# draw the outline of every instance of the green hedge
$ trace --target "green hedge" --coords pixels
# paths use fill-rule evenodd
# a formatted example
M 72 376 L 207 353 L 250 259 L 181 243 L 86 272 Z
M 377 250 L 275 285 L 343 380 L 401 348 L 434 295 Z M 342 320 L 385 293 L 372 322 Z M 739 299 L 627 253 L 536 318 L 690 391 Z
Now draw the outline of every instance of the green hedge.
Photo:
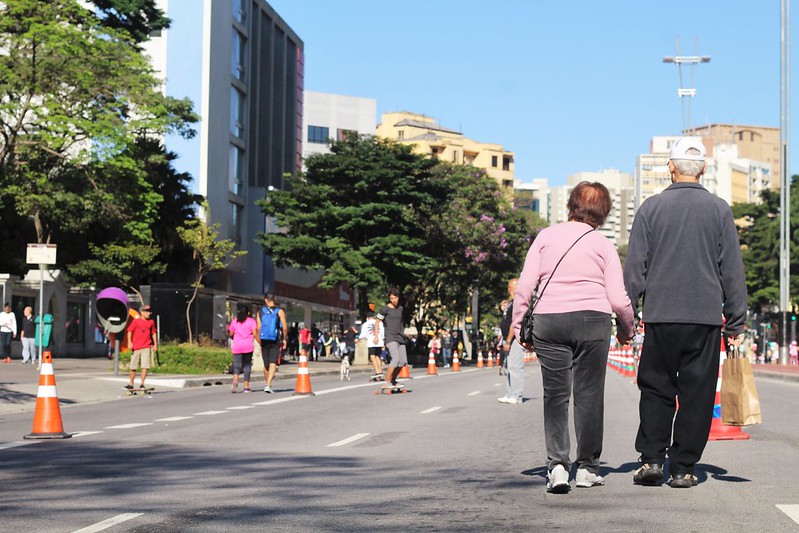
M 160 365 L 153 363 L 148 372 L 159 374 L 225 374 L 228 365 L 232 364 L 232 356 L 229 349 L 220 347 L 210 347 L 187 344 L 160 345 L 158 355 Z M 120 361 L 125 367 L 129 367 L 131 352 L 120 353 Z

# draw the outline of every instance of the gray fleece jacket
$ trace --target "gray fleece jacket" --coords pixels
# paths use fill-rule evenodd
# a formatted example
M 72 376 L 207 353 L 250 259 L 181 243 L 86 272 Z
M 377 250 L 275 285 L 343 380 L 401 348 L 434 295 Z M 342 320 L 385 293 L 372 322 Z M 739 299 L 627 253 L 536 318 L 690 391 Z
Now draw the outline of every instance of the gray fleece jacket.
M 725 332 L 729 335 L 742 333 L 747 307 L 747 295 L 740 246 L 731 210 L 727 203 L 709 192 L 699 183 L 673 183 L 660 194 L 648 198 L 636 213 L 629 240 L 628 252 L 624 272 L 625 287 L 634 307 L 643 296 L 643 320 L 647 323 L 683 323 L 713 325 L 722 325 L 722 312 L 726 320 Z

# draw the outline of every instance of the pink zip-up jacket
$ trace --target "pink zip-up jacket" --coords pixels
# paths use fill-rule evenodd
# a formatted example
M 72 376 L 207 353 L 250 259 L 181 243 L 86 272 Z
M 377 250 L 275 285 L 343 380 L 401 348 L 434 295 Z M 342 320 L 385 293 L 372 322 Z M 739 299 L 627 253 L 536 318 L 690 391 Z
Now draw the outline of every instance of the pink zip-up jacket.
M 535 314 L 549 314 L 591 310 L 607 313 L 615 312 L 619 340 L 630 340 L 634 334 L 634 311 L 625 289 L 620 259 L 614 245 L 598 231 L 594 231 L 581 239 L 564 258 L 535 308 Z M 538 234 L 528 251 L 514 296 L 512 326 L 518 338 L 521 321 L 529 306 L 533 294 L 540 280 L 539 290 L 544 287 L 557 263 L 566 251 L 577 239 L 592 227 L 588 224 L 571 221 L 546 228 Z

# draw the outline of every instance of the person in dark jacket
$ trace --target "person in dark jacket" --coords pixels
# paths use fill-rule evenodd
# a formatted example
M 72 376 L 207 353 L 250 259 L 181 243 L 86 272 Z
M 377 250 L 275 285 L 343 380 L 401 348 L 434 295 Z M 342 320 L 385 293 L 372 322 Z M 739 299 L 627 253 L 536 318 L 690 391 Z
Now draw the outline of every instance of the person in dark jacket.
M 683 137 L 671 146 L 669 166 L 672 184 L 660 194 L 647 198 L 636 214 L 630 235 L 624 275 L 626 290 L 635 307 L 643 296 L 643 318 L 646 328 L 637 379 L 640 394 L 639 411 L 640 421 L 636 442 L 641 467 L 635 471 L 633 478 L 635 484 L 658 485 L 664 475 L 663 466 L 668 452 L 672 488 L 688 488 L 698 483 L 694 467 L 703 453 L 711 426 L 718 373 L 722 320 L 726 319 L 725 334 L 730 346 L 740 346 L 746 312 L 747 296 L 740 245 L 730 206 L 700 185 L 699 180 L 706 168 L 706 149 L 698 138 Z

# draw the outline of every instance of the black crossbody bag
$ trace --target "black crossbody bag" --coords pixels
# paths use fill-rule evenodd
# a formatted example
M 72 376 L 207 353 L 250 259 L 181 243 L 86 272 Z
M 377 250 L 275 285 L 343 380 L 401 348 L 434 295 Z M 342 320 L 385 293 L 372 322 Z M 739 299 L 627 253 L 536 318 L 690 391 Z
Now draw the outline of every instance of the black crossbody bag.
M 575 245 L 584 237 L 596 229 L 591 229 L 582 235 L 570 246 L 559 260 L 553 270 L 551 275 L 542 289 L 535 299 L 532 305 L 529 306 L 521 322 L 519 338 L 520 343 L 532 346 L 533 342 L 534 314 L 535 307 L 543 295 L 548 285 L 562 261 Z

